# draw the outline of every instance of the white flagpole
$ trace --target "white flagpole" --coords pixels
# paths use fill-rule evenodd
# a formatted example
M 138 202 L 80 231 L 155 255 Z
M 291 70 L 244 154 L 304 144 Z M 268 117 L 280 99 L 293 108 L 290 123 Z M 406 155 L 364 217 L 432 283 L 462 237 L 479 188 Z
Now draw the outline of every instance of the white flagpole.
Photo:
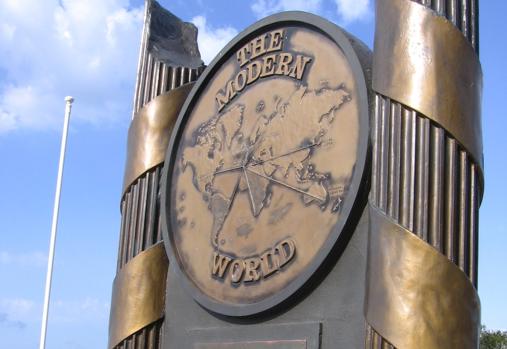
M 51 287 L 53 263 L 54 259 L 54 254 L 59 210 L 60 197 L 64 164 L 67 138 L 69 124 L 72 105 L 74 99 L 68 95 L 65 99 L 66 105 L 65 110 L 65 114 L 61 145 L 57 180 L 55 197 L 52 221 L 51 233 L 47 268 L 44 303 L 40 339 L 40 349 L 44 349 L 45 347 L 47 327 L 48 313 L 49 308 Z

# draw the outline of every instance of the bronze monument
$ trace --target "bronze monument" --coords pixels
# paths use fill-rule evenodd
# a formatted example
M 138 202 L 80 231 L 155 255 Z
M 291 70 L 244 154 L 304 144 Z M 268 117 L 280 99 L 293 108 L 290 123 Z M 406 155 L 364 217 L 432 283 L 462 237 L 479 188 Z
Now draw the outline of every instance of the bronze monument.
M 109 348 L 271 349 L 382 348 L 478 348 L 480 309 L 477 288 L 478 211 L 483 191 L 481 113 L 482 72 L 478 58 L 478 5 L 476 0 L 421 1 L 399 0 L 376 0 L 375 48 L 372 52 L 356 38 L 325 19 L 302 12 L 287 12 L 273 15 L 250 26 L 227 45 L 205 70 L 199 57 L 195 27 L 181 21 L 154 2 L 148 1 L 142 42 L 121 207 L 122 219 L 117 275 L 113 287 Z

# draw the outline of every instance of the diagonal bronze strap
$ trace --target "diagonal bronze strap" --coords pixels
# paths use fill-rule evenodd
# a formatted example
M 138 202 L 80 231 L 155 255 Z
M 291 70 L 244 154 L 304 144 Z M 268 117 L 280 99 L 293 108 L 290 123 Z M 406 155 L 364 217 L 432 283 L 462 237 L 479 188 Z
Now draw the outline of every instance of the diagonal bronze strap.
M 463 272 L 443 255 L 409 231 L 396 223 L 370 204 L 370 224 L 368 258 L 366 309 L 365 309 L 367 321 L 381 336 L 400 349 L 445 348 L 477 349 L 480 327 L 480 304 L 476 290 Z
M 112 348 L 126 338 L 162 317 L 164 313 L 166 278 L 169 263 L 165 251 L 164 244 L 161 242 L 138 254 L 120 270 L 115 278 L 113 286 L 109 327 L 109 343 L 108 348 Z
M 399 102 L 421 113 L 447 130 L 472 156 L 482 170 L 483 164 L 481 118 L 482 72 L 478 58 L 474 50 L 459 30 L 448 21 L 431 10 L 413 1 L 401 0 L 377 0 L 376 16 L 377 20 L 373 64 L 373 87 L 375 91 Z
M 181 108 L 194 83 L 188 83 L 157 97 L 142 108 L 132 121 L 129 130 L 128 135 L 127 156 L 122 195 L 124 195 L 128 188 L 138 177 L 151 168 L 163 162 L 165 158 L 165 153 L 170 139 L 171 133 Z

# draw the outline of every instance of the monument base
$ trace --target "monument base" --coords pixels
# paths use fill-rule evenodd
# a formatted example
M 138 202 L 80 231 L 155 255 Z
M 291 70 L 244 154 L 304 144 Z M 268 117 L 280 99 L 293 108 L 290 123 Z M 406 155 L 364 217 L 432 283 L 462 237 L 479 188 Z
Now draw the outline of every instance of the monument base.
M 175 270 L 170 266 L 168 274 L 166 300 L 166 315 L 163 344 L 166 348 L 193 349 L 301 349 L 363 348 L 366 328 L 363 307 L 365 288 L 368 225 L 368 214 L 366 209 L 341 256 L 332 256 L 333 260 L 328 262 L 335 263 L 320 283 L 308 286 L 312 290 L 300 298 L 296 294 L 289 307 L 277 312 L 272 312 L 256 319 L 225 317 L 211 313 L 199 305 L 182 286 Z

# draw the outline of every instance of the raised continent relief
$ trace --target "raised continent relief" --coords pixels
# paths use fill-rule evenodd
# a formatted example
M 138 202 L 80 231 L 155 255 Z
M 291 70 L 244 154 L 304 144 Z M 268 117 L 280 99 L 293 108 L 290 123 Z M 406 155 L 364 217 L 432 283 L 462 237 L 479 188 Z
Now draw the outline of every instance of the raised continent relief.
M 274 110 L 266 110 L 264 101 L 258 100 L 255 113 L 258 118 L 252 129 L 245 129 L 243 122 L 245 106 L 239 103 L 234 104 L 224 111 L 202 124 L 195 130 L 192 144 L 184 149 L 182 159 L 183 171 L 191 168 L 194 186 L 201 194 L 213 216 L 213 222 L 210 234 L 213 246 L 218 249 L 222 228 L 237 195 L 248 195 L 252 216 L 257 218 L 270 203 L 271 187 L 276 186 L 299 193 L 304 205 L 316 205 L 323 210 L 336 208 L 335 204 L 329 205 L 330 199 L 329 191 L 330 173 L 321 173 L 312 162 L 312 156 L 319 151 L 331 124 L 338 118 L 341 107 L 352 99 L 351 95 L 344 84 L 336 88 L 323 87 L 318 90 L 309 90 L 306 86 L 295 84 L 293 92 L 285 100 L 275 96 Z

